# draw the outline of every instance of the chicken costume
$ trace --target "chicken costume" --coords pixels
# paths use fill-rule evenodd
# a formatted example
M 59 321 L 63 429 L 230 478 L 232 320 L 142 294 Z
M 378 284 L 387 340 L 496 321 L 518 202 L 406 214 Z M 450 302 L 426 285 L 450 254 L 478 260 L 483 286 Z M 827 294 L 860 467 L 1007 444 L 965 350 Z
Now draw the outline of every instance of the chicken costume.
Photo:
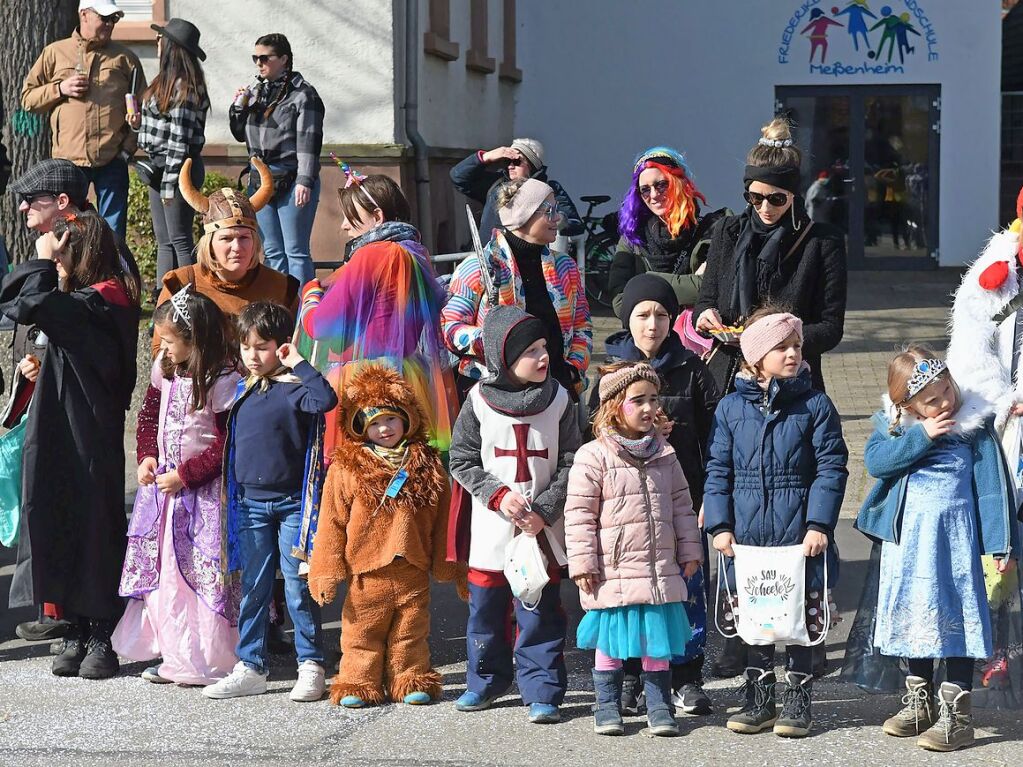
M 342 614 L 341 666 L 330 691 L 335 704 L 352 695 L 369 704 L 403 700 L 412 693 L 424 692 L 436 700 L 441 694 L 441 676 L 431 667 L 428 640 L 430 628 L 430 574 L 440 581 L 456 581 L 460 594 L 466 594 L 465 568 L 445 560 L 446 533 L 450 498 L 449 483 L 438 452 L 428 445 L 424 414 L 412 389 L 395 371 L 378 363 L 361 368 L 342 391 L 341 418 L 333 460 L 327 474 L 309 576 L 310 593 L 322 605 L 334 600 L 340 581 L 350 582 Z M 389 451 L 374 448 L 363 436 L 376 410 L 403 414 L 407 428 L 402 443 Z

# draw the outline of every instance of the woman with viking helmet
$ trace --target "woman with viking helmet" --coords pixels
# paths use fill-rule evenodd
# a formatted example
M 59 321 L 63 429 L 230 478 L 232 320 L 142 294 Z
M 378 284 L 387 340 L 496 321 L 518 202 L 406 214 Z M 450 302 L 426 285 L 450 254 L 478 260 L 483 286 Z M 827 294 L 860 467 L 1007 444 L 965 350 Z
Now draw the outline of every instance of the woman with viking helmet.
M 197 264 L 173 270 L 164 276 L 162 291 L 156 305 L 162 304 L 186 284 L 192 284 L 195 290 L 213 300 L 224 313 L 230 316 L 237 315 L 247 304 L 258 301 L 267 301 L 285 306 L 294 314 L 297 309 L 298 281 L 263 264 L 263 250 L 256 221 L 256 212 L 265 206 L 273 194 L 273 180 L 269 168 L 257 157 L 250 161 L 260 174 L 261 186 L 250 198 L 242 191 L 230 188 L 217 189 L 208 198 L 193 185 L 190 174 L 191 160 L 186 158 L 179 179 L 180 190 L 186 201 L 202 215 L 204 232 L 197 245 Z M 154 358 L 159 349 L 159 332 L 154 332 L 152 348 Z
M 385 363 L 398 370 L 413 389 L 427 417 L 429 442 L 442 452 L 449 448 L 451 424 L 457 412 L 457 395 L 440 331 L 440 311 L 445 295 L 417 229 L 409 223 L 410 205 L 396 182 L 384 175 L 363 176 L 342 161 L 337 161 L 347 178 L 345 187 L 337 191 L 343 216 L 342 228 L 353 239 L 349 244 L 350 256 L 336 272 L 322 282 L 314 278 L 304 289 L 298 330 L 300 350 L 338 389 L 361 361 L 372 360 Z M 332 444 L 333 416 L 328 416 L 327 439 Z

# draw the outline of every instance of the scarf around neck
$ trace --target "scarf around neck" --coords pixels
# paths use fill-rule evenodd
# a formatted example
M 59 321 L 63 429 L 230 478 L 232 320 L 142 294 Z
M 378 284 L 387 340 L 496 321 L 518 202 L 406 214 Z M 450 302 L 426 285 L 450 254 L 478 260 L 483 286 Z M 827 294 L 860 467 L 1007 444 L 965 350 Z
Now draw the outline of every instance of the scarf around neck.
M 731 315 L 734 322 L 745 318 L 770 295 L 773 281 L 778 272 L 782 255 L 782 244 L 788 234 L 792 232 L 791 216 L 787 214 L 774 226 L 765 225 L 750 205 L 740 216 L 741 225 L 734 252 L 736 267 L 736 272 L 731 299 Z
M 420 233 L 415 227 L 408 223 L 399 221 L 385 221 L 372 229 L 349 242 L 346 246 L 349 257 L 361 247 L 371 243 L 383 241 L 398 242 L 412 240 L 416 242 L 420 242 Z
M 368 441 L 363 443 L 365 449 L 369 451 L 392 467 L 396 469 L 400 467 L 406 456 L 408 451 L 408 445 L 404 439 L 391 449 Z
M 608 429 L 606 434 L 622 447 L 633 457 L 639 460 L 647 460 L 653 457 L 659 450 L 661 446 L 661 440 L 656 428 L 642 437 L 635 439 L 627 438 L 615 429 Z
M 258 375 L 251 372 L 245 380 L 244 389 L 246 393 L 257 387 L 260 393 L 265 393 L 272 383 L 300 383 L 301 379 L 293 373 L 284 364 L 279 364 L 274 370 L 265 375 Z

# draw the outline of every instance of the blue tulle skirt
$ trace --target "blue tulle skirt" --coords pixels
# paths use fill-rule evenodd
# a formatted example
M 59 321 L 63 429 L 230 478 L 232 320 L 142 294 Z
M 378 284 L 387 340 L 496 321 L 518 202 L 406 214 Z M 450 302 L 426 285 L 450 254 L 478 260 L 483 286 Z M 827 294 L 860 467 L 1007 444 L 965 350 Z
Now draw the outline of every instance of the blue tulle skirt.
M 644 604 L 592 610 L 585 614 L 577 629 L 577 647 L 581 649 L 598 649 L 609 657 L 618 659 L 641 658 L 645 656 L 657 659 L 668 659 L 674 656 L 683 656 L 692 634 L 688 618 L 682 602 L 660 605 L 650 605 Z

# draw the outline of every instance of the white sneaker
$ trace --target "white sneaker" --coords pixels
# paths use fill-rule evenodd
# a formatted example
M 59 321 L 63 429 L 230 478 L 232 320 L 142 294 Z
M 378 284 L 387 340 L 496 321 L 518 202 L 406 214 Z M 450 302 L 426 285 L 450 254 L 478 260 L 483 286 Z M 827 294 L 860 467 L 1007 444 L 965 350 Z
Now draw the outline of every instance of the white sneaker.
M 235 666 L 230 675 L 211 685 L 205 687 L 202 691 L 203 696 L 212 699 L 225 699 L 237 697 L 264 694 L 267 690 L 267 674 L 261 674 L 239 661 Z
M 311 702 L 320 700 L 325 695 L 325 671 L 323 667 L 314 661 L 308 660 L 301 663 L 298 667 L 298 678 L 289 696 L 291 701 L 300 702 Z

